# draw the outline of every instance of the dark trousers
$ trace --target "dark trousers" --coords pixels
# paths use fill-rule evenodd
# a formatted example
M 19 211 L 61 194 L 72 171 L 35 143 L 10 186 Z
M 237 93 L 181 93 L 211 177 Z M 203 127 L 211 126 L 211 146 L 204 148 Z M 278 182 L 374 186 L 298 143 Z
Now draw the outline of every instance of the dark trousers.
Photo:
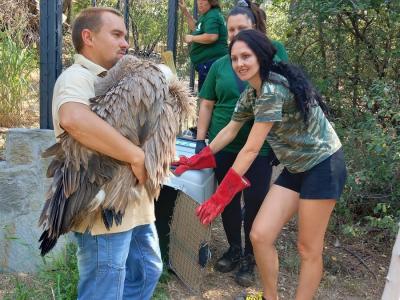
M 209 60 L 209 61 L 202 63 L 199 64 L 195 66 L 195 69 L 198 73 L 198 90 L 200 93 L 201 88 L 212 65 L 216 60 Z
M 253 250 L 249 236 L 252 225 L 256 215 L 269 189 L 269 185 L 272 171 L 271 160 L 271 155 L 266 156 L 258 156 L 244 176 L 251 182 L 251 186 L 243 191 L 244 205 L 244 212 L 242 213 L 240 198 L 242 193 L 238 193 L 224 210 L 222 214 L 222 220 L 227 239 L 230 246 L 237 246 L 241 247 L 241 235 L 242 221 L 244 226 L 245 247 L 244 254 L 253 254 Z M 217 165 L 215 172 L 218 182 L 220 183 L 231 166 L 236 159 L 237 153 L 222 151 L 216 154 Z

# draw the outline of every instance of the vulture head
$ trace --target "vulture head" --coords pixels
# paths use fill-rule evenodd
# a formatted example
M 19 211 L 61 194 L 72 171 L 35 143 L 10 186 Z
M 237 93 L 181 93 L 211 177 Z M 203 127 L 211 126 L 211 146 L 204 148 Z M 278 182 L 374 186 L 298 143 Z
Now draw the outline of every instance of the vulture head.
M 138 201 L 139 189 L 146 189 L 151 201 L 158 198 L 161 186 L 170 172 L 170 165 L 175 157 L 175 145 L 176 137 L 183 127 L 195 117 L 195 101 L 184 83 L 179 81 L 168 73 L 168 67 L 126 54 L 114 67 L 109 70 L 104 78 L 99 78 L 95 85 L 95 97 L 90 100 L 91 110 L 136 145 L 142 148 L 145 154 L 145 164 L 148 174 L 148 181 L 140 187 L 129 165 L 87 148 L 74 139 L 65 132 L 58 137 L 59 141 L 44 152 L 43 157 L 54 156 L 47 170 L 47 176 L 53 178 L 38 224 L 44 228 L 39 241 L 42 256 L 50 251 L 56 243 L 59 236 L 70 231 L 75 226 L 88 219 L 88 230 L 90 230 L 96 215 L 100 209 L 106 228 L 121 224 L 128 203 Z

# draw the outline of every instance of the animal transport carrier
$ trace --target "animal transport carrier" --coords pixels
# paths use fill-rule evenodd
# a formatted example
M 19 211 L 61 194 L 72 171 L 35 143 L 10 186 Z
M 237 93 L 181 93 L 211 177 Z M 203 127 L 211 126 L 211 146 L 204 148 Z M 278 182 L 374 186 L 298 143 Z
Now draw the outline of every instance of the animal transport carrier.
M 160 239 L 160 244 L 164 260 L 182 281 L 191 291 L 196 293 L 200 292 L 202 280 L 206 272 L 205 267 L 210 256 L 208 244 L 211 236 L 211 227 L 201 224 L 195 213 L 196 208 L 210 197 L 214 193 L 216 185 L 214 173 L 213 169 L 205 169 L 203 170 L 189 170 L 178 176 L 171 175 L 165 183 L 160 195 L 160 197 L 156 204 L 156 223 Z M 184 155 L 189 157 L 195 154 L 195 149 L 196 143 L 193 139 L 183 138 L 177 138 L 176 147 L 177 156 Z

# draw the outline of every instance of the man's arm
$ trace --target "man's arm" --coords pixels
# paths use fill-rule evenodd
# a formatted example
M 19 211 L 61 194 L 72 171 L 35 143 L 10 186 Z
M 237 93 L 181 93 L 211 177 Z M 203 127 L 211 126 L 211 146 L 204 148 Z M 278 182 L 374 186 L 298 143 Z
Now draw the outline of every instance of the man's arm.
M 60 126 L 70 134 L 75 139 L 87 147 L 91 149 L 99 152 L 118 160 L 126 162 L 130 164 L 133 172 L 141 185 L 146 181 L 147 175 L 144 163 L 144 159 L 145 155 L 142 149 L 135 145 L 123 136 L 115 129 L 91 111 L 87 105 L 75 102 L 66 102 L 59 109 Z

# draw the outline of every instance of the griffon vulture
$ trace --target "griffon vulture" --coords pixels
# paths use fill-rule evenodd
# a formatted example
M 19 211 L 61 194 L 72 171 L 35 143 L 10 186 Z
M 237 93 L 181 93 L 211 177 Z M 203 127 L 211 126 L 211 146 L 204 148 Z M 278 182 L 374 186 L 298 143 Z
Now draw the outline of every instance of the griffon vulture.
M 130 55 L 125 55 L 114 67 L 109 70 L 104 78 L 100 78 L 95 85 L 95 97 L 91 99 L 91 110 L 120 132 L 124 136 L 145 151 L 145 164 L 148 174 L 148 179 L 144 186 L 137 185 L 137 181 L 129 165 L 84 147 L 65 132 L 59 136 L 59 141 L 44 152 L 43 157 L 54 156 L 47 170 L 47 176 L 53 178 L 38 224 L 44 228 L 39 241 L 42 256 L 48 253 L 54 246 L 59 236 L 70 231 L 72 227 L 87 218 L 94 220 L 97 210 L 101 209 L 105 228 L 120 224 L 128 201 L 137 201 L 137 189 L 145 187 L 152 201 L 158 197 L 161 185 L 169 174 L 170 163 L 174 160 L 176 136 L 179 132 L 184 121 L 193 117 L 195 112 L 195 101 L 183 83 L 175 79 L 168 83 L 160 66 L 150 61 L 142 60 Z M 93 223 L 89 222 L 89 230 Z

